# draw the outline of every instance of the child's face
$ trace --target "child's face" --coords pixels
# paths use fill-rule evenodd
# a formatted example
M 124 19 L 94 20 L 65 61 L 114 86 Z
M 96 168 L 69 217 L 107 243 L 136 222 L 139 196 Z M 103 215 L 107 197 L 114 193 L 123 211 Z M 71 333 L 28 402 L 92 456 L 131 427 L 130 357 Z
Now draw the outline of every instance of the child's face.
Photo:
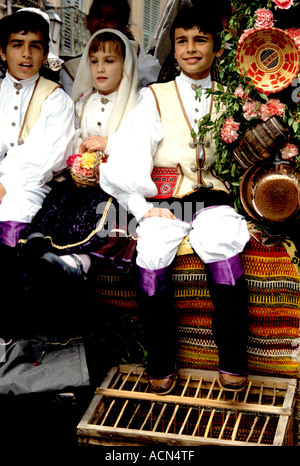
M 221 56 L 223 51 L 214 52 L 214 43 L 212 34 L 205 34 L 196 28 L 186 30 L 182 28 L 176 28 L 175 31 L 174 41 L 175 47 L 174 56 L 185 75 L 195 80 L 203 79 L 209 75 L 213 61 L 216 56 Z
M 90 64 L 92 79 L 97 89 L 103 94 L 109 94 L 118 90 L 121 81 L 123 76 L 123 58 L 118 54 L 112 51 L 102 51 L 98 50 L 98 51 L 91 54 L 90 59 Z
M 18 80 L 22 80 L 30 78 L 36 75 L 39 71 L 43 63 L 45 63 L 47 58 L 47 54 L 45 54 L 42 34 L 39 30 L 37 33 L 31 32 L 26 34 L 18 33 L 14 33 L 10 34 L 7 47 L 5 52 L 0 48 L 0 55 L 2 60 L 7 62 L 8 73 L 14 78 Z
M 88 18 L 87 26 L 90 31 L 91 35 L 104 28 L 114 29 L 121 30 L 121 26 L 122 22 L 120 17 L 120 13 L 116 7 L 108 4 L 104 4 L 98 9 L 97 16 L 91 17 L 93 18 Z

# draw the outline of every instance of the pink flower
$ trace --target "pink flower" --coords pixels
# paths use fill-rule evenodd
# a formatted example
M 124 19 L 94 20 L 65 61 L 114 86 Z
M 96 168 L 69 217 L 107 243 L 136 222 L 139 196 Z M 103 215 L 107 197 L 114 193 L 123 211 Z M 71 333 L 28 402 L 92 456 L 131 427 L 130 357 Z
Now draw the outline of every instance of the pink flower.
M 76 157 L 81 157 L 77 154 L 73 154 L 69 156 L 67 160 L 67 165 L 72 166 Z
M 295 157 L 298 153 L 299 151 L 298 146 L 295 145 L 290 143 L 288 143 L 283 147 L 285 148 L 281 149 L 282 159 L 286 160 Z
M 244 117 L 246 120 L 250 120 L 251 118 L 260 117 L 260 113 L 259 111 L 260 107 L 259 106 L 259 102 L 251 99 L 249 99 L 243 106 Z M 256 107 L 256 111 L 255 109 Z
M 81 156 L 77 156 L 74 160 L 72 166 L 72 170 L 75 174 L 87 177 L 91 176 L 93 173 L 93 169 L 82 168 L 81 161 L 82 163 Z
M 284 112 L 285 104 L 281 103 L 279 99 L 269 99 L 267 103 L 260 106 L 261 120 L 265 121 L 270 117 L 274 116 L 278 116 L 282 117 Z
M 264 121 L 273 116 L 278 116 L 282 117 L 285 109 L 285 104 L 281 103 L 279 99 L 269 99 L 266 104 L 261 104 L 257 101 L 249 99 L 243 106 L 244 116 L 245 120 L 249 120 L 252 118 L 256 118 L 260 117 Z
M 294 3 L 294 1 L 292 0 L 273 0 L 273 1 L 275 4 L 275 8 L 285 9 L 289 9 Z
M 246 100 L 247 96 L 247 94 L 244 89 L 242 85 L 240 84 L 235 90 L 234 95 L 238 97 L 244 102 Z
M 291 28 L 286 29 L 285 32 L 287 32 L 293 39 L 299 48 L 300 44 L 300 28 L 291 27 Z
M 255 29 L 268 28 L 272 28 L 274 25 L 274 21 L 273 14 L 270 10 L 266 8 L 261 8 L 263 9 L 258 9 L 256 12 L 256 19 L 255 26 L 254 24 Z
M 239 138 L 239 134 L 237 132 L 239 128 L 240 124 L 240 123 L 235 122 L 233 118 L 229 117 L 225 119 L 225 120 L 221 130 L 221 136 L 223 140 L 227 143 L 231 143 L 238 139 Z
M 245 30 L 241 36 L 240 37 L 238 43 L 239 41 L 239 44 L 243 43 L 246 38 L 254 31 L 254 28 L 250 28 L 250 29 Z

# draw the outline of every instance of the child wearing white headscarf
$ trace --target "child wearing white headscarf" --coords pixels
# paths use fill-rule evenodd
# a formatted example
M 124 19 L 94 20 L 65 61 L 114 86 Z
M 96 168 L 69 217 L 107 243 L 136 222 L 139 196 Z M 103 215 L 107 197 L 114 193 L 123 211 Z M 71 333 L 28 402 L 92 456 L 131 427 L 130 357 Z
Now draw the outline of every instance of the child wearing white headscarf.
M 74 154 L 91 153 L 97 150 L 96 140 L 98 136 L 107 136 L 113 134 L 118 128 L 124 117 L 134 108 L 137 103 L 139 85 L 136 54 L 126 36 L 118 30 L 104 29 L 94 34 L 90 39 L 82 56 L 74 84 L 72 96 L 75 101 L 75 109 L 76 133 L 74 140 L 73 149 Z M 65 181 L 59 184 L 45 201 L 44 207 L 34 220 L 27 234 L 31 232 L 27 242 L 27 248 L 35 249 L 41 257 L 40 264 L 69 276 L 83 276 L 88 270 L 91 263 L 90 254 L 96 254 L 108 240 L 108 235 L 100 235 L 97 226 L 101 220 L 103 212 L 102 206 L 106 205 L 110 197 L 99 187 L 77 187 L 69 176 Z M 105 72 L 105 76 L 100 83 L 95 76 L 91 70 L 98 59 L 115 60 L 121 49 L 123 65 L 121 69 L 120 80 L 112 90 L 105 87 L 109 73 Z M 114 223 L 113 216 L 117 215 L 118 207 L 115 202 L 115 208 L 110 210 L 105 222 L 106 232 Z M 38 243 L 41 247 L 34 248 L 33 245 Z

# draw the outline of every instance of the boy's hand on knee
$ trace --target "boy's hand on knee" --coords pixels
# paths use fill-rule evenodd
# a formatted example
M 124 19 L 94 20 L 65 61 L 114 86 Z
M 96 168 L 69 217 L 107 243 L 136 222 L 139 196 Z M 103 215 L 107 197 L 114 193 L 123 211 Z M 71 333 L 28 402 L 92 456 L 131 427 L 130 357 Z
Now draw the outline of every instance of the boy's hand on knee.
M 144 218 L 157 217 L 161 217 L 171 219 L 176 219 L 176 218 L 172 212 L 169 209 L 163 208 L 154 207 L 148 211 L 144 216 Z

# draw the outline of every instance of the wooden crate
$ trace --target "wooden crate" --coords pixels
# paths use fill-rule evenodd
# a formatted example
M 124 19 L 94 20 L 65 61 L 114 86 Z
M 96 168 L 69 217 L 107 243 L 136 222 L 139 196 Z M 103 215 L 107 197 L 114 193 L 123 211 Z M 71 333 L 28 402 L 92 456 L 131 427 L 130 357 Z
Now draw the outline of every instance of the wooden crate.
M 150 393 L 144 368 L 136 365 L 121 365 L 110 370 L 100 387 L 96 389 L 94 398 L 77 427 L 77 432 L 79 444 L 115 446 L 119 445 L 136 446 L 162 444 L 173 446 L 227 445 L 240 446 L 292 445 L 292 423 L 297 383 L 296 379 L 288 379 L 271 377 L 251 376 L 244 392 L 232 392 L 221 389 L 218 384 L 218 372 L 182 369 L 178 373 L 179 379 L 176 389 L 170 395 L 160 396 Z

